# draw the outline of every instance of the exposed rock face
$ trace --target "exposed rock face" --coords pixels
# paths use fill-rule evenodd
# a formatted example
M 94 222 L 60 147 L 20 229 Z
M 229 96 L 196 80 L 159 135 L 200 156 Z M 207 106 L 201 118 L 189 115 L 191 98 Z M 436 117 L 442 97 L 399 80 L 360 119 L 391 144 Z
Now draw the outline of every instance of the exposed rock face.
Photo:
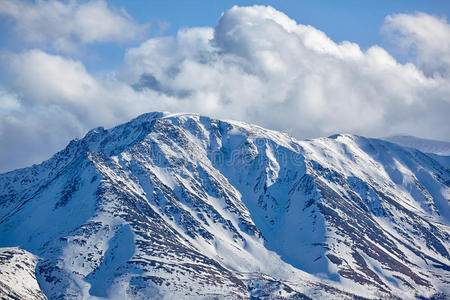
M 30 253 L 15 249 L 23 258 L 16 268 L 26 266 L 26 274 L 17 273 L 17 278 L 36 275 L 41 291 L 34 285 L 16 290 L 0 287 L 3 294 L 29 292 L 27 298 L 60 298 L 75 299 L 91 297 L 130 299 L 187 298 L 309 298 L 396 297 L 404 299 L 419 297 L 444 297 L 450 293 L 449 219 L 450 171 L 431 156 L 384 141 L 349 135 L 341 135 L 306 141 L 295 140 L 287 135 L 236 121 L 221 121 L 190 114 L 171 115 L 151 112 L 110 130 L 99 128 L 90 131 L 83 139 L 73 141 L 62 151 L 43 164 L 0 175 L 0 247 L 18 246 Z M 12 265 L 13 258 L 5 258 L 1 264 Z

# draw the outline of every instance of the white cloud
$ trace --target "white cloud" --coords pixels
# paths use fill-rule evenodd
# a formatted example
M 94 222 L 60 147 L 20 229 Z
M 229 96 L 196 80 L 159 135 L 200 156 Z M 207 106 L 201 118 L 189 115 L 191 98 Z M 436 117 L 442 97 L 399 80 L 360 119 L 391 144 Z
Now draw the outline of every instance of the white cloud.
M 53 0 L 32 2 L 15 0 L 2 0 L 0 3 L 0 16 L 5 16 L 13 18 L 15 22 L 15 28 L 17 36 L 31 44 L 45 47 L 48 45 L 53 49 L 64 52 L 73 52 L 77 50 L 79 45 L 82 45 L 99 42 L 124 42 L 136 39 L 141 36 L 146 29 L 146 26 L 137 24 L 123 9 L 115 9 L 107 5 L 106 1 L 102 0 L 92 1 L 78 4 L 75 0 L 65 3 Z
M 387 16 L 383 28 L 382 32 L 388 35 L 395 46 L 400 48 L 403 52 L 407 51 L 415 60 L 416 65 L 429 75 L 438 74 L 449 77 L 450 75 L 450 27 L 446 19 L 437 17 L 423 13 L 417 13 L 413 15 L 403 14 L 398 14 Z
M 176 36 L 153 38 L 132 49 L 127 49 L 125 60 L 128 68 L 107 79 L 95 78 L 85 70 L 82 62 L 46 53 L 40 50 L 30 50 L 19 54 L 5 53 L 0 56 L 0 75 L 8 92 L 2 96 L 7 112 L 0 115 L 0 143 L 7 146 L 0 155 L 0 165 L 5 169 L 23 165 L 25 153 L 36 161 L 45 158 L 63 146 L 70 137 L 78 136 L 94 126 L 111 126 L 144 112 L 160 110 L 195 112 L 221 118 L 238 119 L 289 132 L 300 138 L 329 135 L 340 131 L 372 136 L 405 133 L 424 137 L 450 140 L 448 117 L 450 113 L 450 78 L 441 75 L 431 76 L 413 63 L 401 64 L 382 48 L 375 45 L 363 53 L 358 45 L 350 42 L 335 43 L 322 32 L 310 26 L 299 25 L 282 13 L 268 7 L 255 6 L 245 8 L 235 7 L 224 13 L 215 28 L 193 28 L 180 30 Z M 17 162 L 7 162 L 6 158 L 19 152 Z M 25 149 L 23 155 L 16 149 Z
M 74 119 L 73 115 L 65 109 L 54 105 L 37 105 L 33 106 L 25 105 L 16 95 L 0 91 L 0 127 L 0 166 L 0 171 L 5 171 L 30 165 L 41 161 L 49 157 L 50 153 L 53 153 L 67 144 L 70 139 L 81 134 L 84 130 L 80 128 L 79 121 Z
M 50 55 L 40 50 L 31 50 L 20 54 L 6 53 L 1 56 L 1 61 L 4 68 L 4 74 L 9 74 L 2 79 L 11 87 L 15 90 L 21 93 L 25 101 L 44 103 L 61 102 L 68 101 L 79 104 L 83 103 L 85 95 L 96 89 L 98 84 L 94 78 L 88 74 L 81 62 L 68 59 L 58 56 Z
M 190 91 L 189 102 L 191 110 L 220 117 L 242 119 L 278 129 L 291 131 L 298 137 L 309 137 L 345 131 L 367 135 L 382 135 L 400 132 L 438 138 L 449 138 L 448 128 L 435 128 L 436 121 L 443 125 L 449 113 L 449 80 L 425 76 L 414 64 L 400 64 L 382 48 L 375 46 L 363 53 L 357 44 L 346 42 L 337 45 L 322 32 L 310 26 L 299 25 L 282 13 L 268 7 L 257 6 L 244 8 L 236 7 L 224 13 L 215 29 L 190 29 L 179 32 L 176 37 L 152 39 L 127 52 L 126 59 L 134 73 L 129 77 L 135 80 L 144 74 L 150 74 L 158 84 L 174 94 L 178 91 Z

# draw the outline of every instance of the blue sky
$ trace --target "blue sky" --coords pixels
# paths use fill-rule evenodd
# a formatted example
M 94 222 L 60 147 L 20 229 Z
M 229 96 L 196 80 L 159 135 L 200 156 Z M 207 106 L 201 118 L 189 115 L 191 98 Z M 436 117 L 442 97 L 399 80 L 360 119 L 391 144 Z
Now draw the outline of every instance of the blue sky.
M 219 118 L 241 120 L 288 133 L 300 139 L 326 136 L 337 133 L 350 133 L 373 137 L 403 134 L 435 139 L 450 140 L 450 25 L 450 1 L 259 1 L 141 1 L 123 0 L 49 1 L 1 0 L 0 9 L 0 172 L 40 162 L 62 148 L 72 139 L 81 137 L 90 129 L 98 126 L 111 127 L 144 113 L 152 111 L 192 112 Z
M 243 6 L 256 5 L 269 5 L 287 14 L 299 23 L 311 25 L 325 32 L 336 41 L 348 40 L 356 42 L 366 47 L 380 42 L 379 29 L 387 15 L 397 13 L 412 13 L 416 11 L 420 11 L 441 16 L 450 16 L 450 2 L 445 0 L 433 0 L 429 1 L 419 0 L 398 0 L 394 1 L 388 0 L 369 1 L 347 0 L 342 1 L 330 0 L 313 1 L 295 0 L 261 1 L 199 1 L 168 0 L 163 1 L 115 0 L 109 2 L 115 5 L 124 7 L 135 19 L 142 23 L 168 22 L 171 26 L 166 33 L 173 34 L 181 27 L 208 26 L 214 26 L 219 18 L 221 13 L 235 5 Z

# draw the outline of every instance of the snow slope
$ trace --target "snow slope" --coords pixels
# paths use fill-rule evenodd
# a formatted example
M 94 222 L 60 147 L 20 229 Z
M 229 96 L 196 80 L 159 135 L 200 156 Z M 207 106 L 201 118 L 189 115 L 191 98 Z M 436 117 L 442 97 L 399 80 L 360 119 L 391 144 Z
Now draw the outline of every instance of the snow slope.
M 41 164 L 0 175 L 0 247 L 18 247 L 40 258 L 36 268 L 36 277 L 43 292 L 48 298 L 109 299 L 256 298 L 342 299 L 357 296 L 370 298 L 391 297 L 405 299 L 420 297 L 444 297 L 450 293 L 449 219 L 450 171 L 430 155 L 384 141 L 349 135 L 341 135 L 305 141 L 299 141 L 285 134 L 241 122 L 216 120 L 192 114 L 149 113 L 109 130 L 98 128 L 92 130 L 82 139 L 72 141 L 65 149 Z
M 2 299 L 46 299 L 45 295 L 42 292 L 36 279 L 35 270 L 38 258 L 26 251 L 16 248 L 1 248 L 0 251 L 0 294 Z

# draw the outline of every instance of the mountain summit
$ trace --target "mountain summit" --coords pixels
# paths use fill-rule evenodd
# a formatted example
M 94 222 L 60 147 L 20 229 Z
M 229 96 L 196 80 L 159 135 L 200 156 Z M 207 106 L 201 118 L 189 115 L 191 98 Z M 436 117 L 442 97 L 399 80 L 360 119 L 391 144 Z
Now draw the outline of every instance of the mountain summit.
M 296 140 L 288 135 L 241 122 L 217 120 L 192 114 L 148 113 L 113 129 L 95 128 L 83 138 L 70 142 L 66 148 L 41 164 L 0 175 L 0 248 L 0 294 L 3 298 L 52 299 L 186 299 L 249 299 L 295 299 L 396 298 L 403 299 L 444 298 L 450 294 L 450 207 L 450 171 L 432 156 L 385 141 L 350 135 L 340 135 L 304 141 Z

